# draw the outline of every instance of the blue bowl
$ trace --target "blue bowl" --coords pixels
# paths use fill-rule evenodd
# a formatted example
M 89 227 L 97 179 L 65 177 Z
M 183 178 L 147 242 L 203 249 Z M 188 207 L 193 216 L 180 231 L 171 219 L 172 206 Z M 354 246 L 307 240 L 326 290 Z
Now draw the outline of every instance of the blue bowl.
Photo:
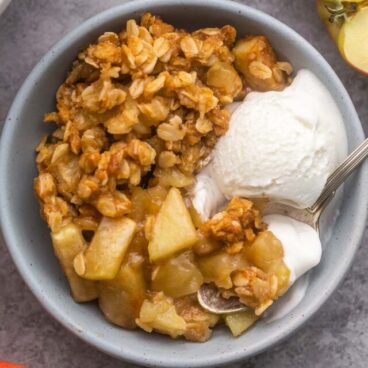
M 169 367 L 211 367 L 241 360 L 261 352 L 290 335 L 316 312 L 336 288 L 349 268 L 362 237 L 366 222 L 368 198 L 367 188 L 368 180 L 367 165 L 363 165 L 346 183 L 340 215 L 334 227 L 333 236 L 325 248 L 321 264 L 310 274 L 310 283 L 305 297 L 295 309 L 284 317 L 269 324 L 262 320 L 241 337 L 235 338 L 224 328 L 216 328 L 212 338 L 208 342 L 201 344 L 171 339 L 163 335 L 121 329 L 107 322 L 95 304 L 82 305 L 74 303 L 70 296 L 68 287 L 53 252 L 48 229 L 39 215 L 39 206 L 33 192 L 33 179 L 36 175 L 34 160 L 34 149 L 40 138 L 49 129 L 42 121 L 44 113 L 55 109 L 55 94 L 79 51 L 104 31 L 116 31 L 123 28 L 128 18 L 139 18 L 146 10 L 160 15 L 166 20 L 180 27 L 191 29 L 209 26 L 234 25 L 240 36 L 255 33 L 266 35 L 275 47 L 278 53 L 290 61 L 296 69 L 307 68 L 314 72 L 328 88 L 338 103 L 345 122 L 350 150 L 358 145 L 364 137 L 359 119 L 352 103 L 344 87 L 328 63 L 308 42 L 287 26 L 264 13 L 230 1 L 210 0 L 161 0 L 145 0 L 132 2 L 108 10 L 86 21 L 66 36 L 41 59 L 20 89 L 7 118 L 2 137 L 0 151 L 0 209 L 2 230 L 11 255 L 20 273 L 41 304 L 64 326 L 85 341 L 113 356 L 142 365 Z

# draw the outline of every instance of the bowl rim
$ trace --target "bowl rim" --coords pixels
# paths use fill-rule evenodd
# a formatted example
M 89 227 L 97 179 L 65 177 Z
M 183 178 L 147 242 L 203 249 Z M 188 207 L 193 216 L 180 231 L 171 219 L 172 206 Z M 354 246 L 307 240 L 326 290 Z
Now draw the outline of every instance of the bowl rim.
M 336 289 L 350 267 L 363 236 L 367 217 L 368 194 L 362 195 L 357 218 L 352 231 L 355 235 L 354 247 L 350 245 L 349 252 L 344 269 L 334 275 L 329 286 L 315 301 L 305 308 L 304 313 L 293 320 L 276 335 L 266 342 L 250 350 L 229 351 L 220 355 L 208 356 L 199 361 L 194 361 L 189 358 L 185 358 L 178 361 L 164 356 L 160 359 L 145 357 L 137 350 L 119 350 L 108 344 L 102 338 L 98 338 L 86 331 L 82 334 L 74 320 L 49 300 L 41 291 L 35 279 L 29 276 L 26 263 L 18 247 L 13 234 L 13 223 L 8 221 L 6 201 L 6 175 L 0 175 L 0 223 L 5 243 L 20 275 L 44 308 L 68 330 L 92 346 L 112 356 L 130 362 L 147 366 L 178 367 L 210 367 L 232 363 L 254 356 L 282 341 L 298 330 L 326 301 Z M 71 44 L 82 35 L 86 35 L 97 27 L 109 23 L 117 14 L 133 13 L 148 8 L 169 6 L 173 7 L 183 5 L 195 7 L 205 5 L 212 7 L 227 9 L 240 13 L 245 12 L 256 21 L 260 23 L 270 23 L 279 29 L 280 33 L 286 33 L 304 46 L 317 62 L 322 63 L 343 96 L 344 100 L 354 119 L 360 122 L 353 104 L 344 86 L 332 68 L 322 56 L 308 41 L 287 25 L 267 14 L 261 11 L 245 5 L 226 0 L 203 0 L 199 2 L 195 0 L 135 0 L 110 8 L 88 19 L 70 31 L 45 54 L 36 65 L 26 79 L 19 90 L 12 104 L 4 124 L 0 144 L 0 172 L 4 173 L 9 158 L 10 138 L 16 129 L 11 121 L 16 119 L 26 97 L 34 87 L 34 81 L 41 77 L 47 64 L 54 60 L 69 49 Z M 360 180 L 368 183 L 368 165 L 364 165 L 359 170 Z M 364 138 L 364 134 L 361 125 L 357 129 L 358 136 Z

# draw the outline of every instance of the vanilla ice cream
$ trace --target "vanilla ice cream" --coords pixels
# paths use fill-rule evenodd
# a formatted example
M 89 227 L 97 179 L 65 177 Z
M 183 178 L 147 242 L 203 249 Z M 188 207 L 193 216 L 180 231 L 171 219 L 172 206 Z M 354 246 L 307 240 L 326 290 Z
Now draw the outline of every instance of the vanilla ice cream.
M 327 89 L 311 71 L 300 70 L 291 85 L 280 92 L 251 92 L 232 114 L 228 132 L 220 139 L 215 148 L 211 162 L 197 177 L 193 193 L 193 204 L 204 219 L 211 216 L 229 199 L 235 196 L 251 198 L 258 197 L 267 197 L 272 200 L 303 208 L 311 206 L 319 196 L 330 173 L 347 155 L 347 139 L 341 115 L 335 102 Z
M 317 231 L 310 226 L 304 223 L 282 215 L 276 214 L 264 216 L 264 222 L 268 225 L 268 229 L 279 239 L 283 246 L 284 254 L 283 258 L 286 265 L 289 269 L 291 274 L 290 279 L 291 284 L 310 269 L 317 265 L 320 261 L 322 253 L 322 246 Z

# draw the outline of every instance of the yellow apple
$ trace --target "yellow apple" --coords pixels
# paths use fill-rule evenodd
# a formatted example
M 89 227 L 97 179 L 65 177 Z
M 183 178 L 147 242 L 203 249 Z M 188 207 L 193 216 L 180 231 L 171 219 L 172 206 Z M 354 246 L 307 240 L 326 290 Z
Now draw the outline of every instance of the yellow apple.
M 223 317 L 226 325 L 228 326 L 230 330 L 234 337 L 240 336 L 241 334 L 255 323 L 258 318 L 255 314 L 253 310 L 246 310 L 246 311 L 234 313 L 226 315 Z
M 94 281 L 82 279 L 75 271 L 73 267 L 73 261 L 76 255 L 85 250 L 87 246 L 86 242 L 83 237 L 81 229 L 76 225 L 71 223 L 66 225 L 56 232 L 51 233 L 54 251 L 67 278 L 70 286 L 72 296 L 76 302 L 87 302 L 96 299 L 98 295 L 97 285 Z
M 348 1 L 334 0 L 317 0 L 317 9 L 320 16 L 329 31 L 341 54 L 346 61 L 348 63 L 361 73 L 368 74 L 368 45 L 367 41 L 368 37 L 368 0 L 352 0 Z
M 132 240 L 136 230 L 137 225 L 134 221 L 126 217 L 114 219 L 103 217 L 96 231 L 90 244 L 87 248 L 76 255 L 73 261 L 74 271 L 80 276 L 86 279 L 93 280 L 110 280 L 114 279 L 118 272 L 127 250 Z
M 368 7 L 362 9 L 344 22 L 338 38 L 338 47 L 348 63 L 360 71 L 368 74 Z
M 198 240 L 198 236 L 189 212 L 186 206 L 183 198 L 180 192 L 177 188 L 171 188 L 156 217 L 153 229 L 152 238 L 148 246 L 148 251 L 151 262 L 157 262 L 169 257 L 182 250 L 192 247 Z
M 126 328 L 136 328 L 135 318 L 138 318 L 141 306 L 145 298 L 146 286 L 144 275 L 144 268 L 145 266 L 143 257 L 137 253 L 131 252 L 124 260 L 115 278 L 111 280 L 99 281 L 99 305 L 106 318 L 111 322 L 119 326 Z

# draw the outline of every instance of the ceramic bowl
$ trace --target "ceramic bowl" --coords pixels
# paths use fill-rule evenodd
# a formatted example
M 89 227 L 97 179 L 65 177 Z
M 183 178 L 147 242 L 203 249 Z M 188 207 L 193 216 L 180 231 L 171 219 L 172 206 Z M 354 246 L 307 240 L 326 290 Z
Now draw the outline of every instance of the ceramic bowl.
M 265 34 L 282 57 L 290 60 L 296 69 L 307 68 L 314 72 L 328 88 L 338 103 L 346 125 L 350 150 L 364 139 L 363 131 L 354 107 L 344 87 L 328 63 L 308 42 L 287 26 L 262 12 L 230 1 L 208 0 L 161 0 L 144 1 L 134 1 L 108 10 L 84 22 L 66 36 L 42 58 L 22 86 L 12 106 L 6 121 L 1 142 L 0 163 L 0 209 L 3 234 L 13 259 L 20 273 L 41 304 L 64 326 L 85 341 L 113 356 L 142 365 L 169 367 L 211 367 L 245 359 L 266 349 L 290 335 L 316 312 L 336 288 L 348 269 L 361 240 L 366 221 L 368 197 L 368 165 L 363 165 L 346 184 L 340 214 L 333 230 L 333 236 L 325 247 L 321 264 L 311 272 L 309 286 L 305 296 L 295 309 L 284 317 L 271 323 L 261 320 L 241 337 L 235 338 L 223 327 L 216 328 L 212 338 L 206 343 L 193 343 L 181 340 L 174 340 L 162 335 L 121 329 L 107 322 L 94 303 L 82 305 L 72 302 L 67 284 L 52 250 L 49 232 L 46 225 L 39 215 L 39 206 L 33 192 L 33 179 L 36 175 L 34 149 L 42 135 L 49 129 L 42 121 L 43 113 L 55 110 L 55 92 L 63 80 L 78 52 L 105 31 L 116 31 L 122 29 L 129 18 L 139 18 L 146 10 L 160 15 L 169 22 L 187 29 L 230 24 L 236 28 L 239 36 L 250 34 Z

